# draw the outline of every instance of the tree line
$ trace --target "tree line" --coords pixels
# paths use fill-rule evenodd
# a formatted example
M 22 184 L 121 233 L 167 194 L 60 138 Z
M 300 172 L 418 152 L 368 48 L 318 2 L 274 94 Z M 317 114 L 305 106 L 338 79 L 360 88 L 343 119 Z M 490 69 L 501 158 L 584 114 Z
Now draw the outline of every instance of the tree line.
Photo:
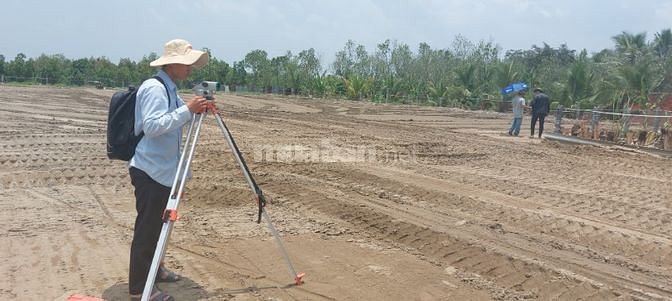
M 475 43 L 461 36 L 456 37 L 450 49 L 434 49 L 426 43 L 420 43 L 416 51 L 406 44 L 386 39 L 372 51 L 350 40 L 337 52 L 331 65 L 323 66 L 314 49 L 269 58 L 267 52 L 259 49 L 251 51 L 240 61 L 229 64 L 212 56 L 207 66 L 192 73 L 189 80 L 211 80 L 229 86 L 231 90 L 300 95 L 321 98 L 343 98 L 378 102 L 407 103 L 480 109 L 491 109 L 503 99 L 498 91 L 511 82 L 525 82 L 534 87 L 543 87 L 556 103 L 567 107 L 590 108 L 597 106 L 618 110 L 637 104 L 641 107 L 654 108 L 666 93 L 672 93 L 672 33 L 669 28 L 656 32 L 650 41 L 645 33 L 633 34 L 625 31 L 612 37 L 615 47 L 589 54 L 585 49 L 577 52 L 563 44 L 556 48 L 544 43 L 526 50 L 504 50 L 492 42 L 482 41 Z M 28 58 L 20 52 L 14 59 L 8 61 L 0 54 L 0 77 L 4 82 L 21 81 L 80 86 L 95 83 L 107 86 L 122 87 L 139 83 L 157 72 L 148 64 L 159 57 L 155 52 L 136 62 L 124 57 L 116 65 L 105 57 L 70 60 L 59 54 Z

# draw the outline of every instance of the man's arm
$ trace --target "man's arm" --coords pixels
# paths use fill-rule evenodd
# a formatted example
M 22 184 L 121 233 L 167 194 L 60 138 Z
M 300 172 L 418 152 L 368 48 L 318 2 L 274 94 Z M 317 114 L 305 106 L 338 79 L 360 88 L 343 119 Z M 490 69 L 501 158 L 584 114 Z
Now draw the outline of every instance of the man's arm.
M 138 105 L 140 105 L 140 110 L 142 118 L 142 129 L 147 137 L 155 137 L 182 127 L 187 122 L 191 119 L 191 114 L 187 106 L 182 106 L 172 111 L 169 110 L 167 91 L 161 86 L 157 85 L 152 85 L 143 91 L 139 91 L 138 100 Z

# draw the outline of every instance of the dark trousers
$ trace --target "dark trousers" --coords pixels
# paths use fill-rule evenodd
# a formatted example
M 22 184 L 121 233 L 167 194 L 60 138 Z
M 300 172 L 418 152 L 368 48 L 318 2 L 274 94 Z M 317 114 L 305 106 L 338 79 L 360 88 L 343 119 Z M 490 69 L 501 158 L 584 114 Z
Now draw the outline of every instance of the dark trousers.
M 158 183 L 141 170 L 133 167 L 129 169 L 132 184 L 135 188 L 136 206 L 137 215 L 134 228 L 134 233 L 130 253 L 129 280 L 129 294 L 142 294 L 150 268 L 157 242 L 163 225 L 162 216 L 168 201 L 171 189 Z
M 531 127 L 531 136 L 534 136 L 535 130 L 535 126 L 538 119 L 539 121 L 539 132 L 538 136 L 541 137 L 543 132 L 544 126 L 544 122 L 546 115 L 547 114 L 534 113 L 532 114 Z

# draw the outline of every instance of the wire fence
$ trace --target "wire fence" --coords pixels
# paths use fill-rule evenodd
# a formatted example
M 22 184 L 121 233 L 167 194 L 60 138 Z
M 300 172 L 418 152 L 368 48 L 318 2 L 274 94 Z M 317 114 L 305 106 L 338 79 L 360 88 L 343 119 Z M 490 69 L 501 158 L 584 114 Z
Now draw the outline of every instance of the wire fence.
M 56 85 L 79 86 L 95 86 L 101 88 L 107 87 L 118 88 L 127 87 L 130 83 L 126 80 L 116 80 L 108 78 L 86 77 L 74 77 L 60 78 L 57 80 L 54 78 L 33 76 L 33 77 L 14 76 L 4 75 L 0 74 L 0 83 L 15 83 L 24 84 L 47 85 Z
M 618 112 L 599 110 L 590 110 L 568 109 L 560 106 L 554 112 L 555 118 L 554 133 L 569 136 L 573 136 L 581 138 L 627 145 L 631 145 L 668 150 L 672 150 L 672 112 L 660 109 L 633 111 L 629 113 L 627 109 L 622 112 Z

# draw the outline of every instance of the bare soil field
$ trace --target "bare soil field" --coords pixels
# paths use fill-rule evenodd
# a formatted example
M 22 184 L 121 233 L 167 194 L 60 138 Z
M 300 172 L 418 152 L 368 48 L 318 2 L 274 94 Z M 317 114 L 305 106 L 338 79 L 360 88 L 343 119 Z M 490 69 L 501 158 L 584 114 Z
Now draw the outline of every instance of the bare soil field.
M 357 102 L 220 95 L 216 101 L 259 185 L 270 199 L 267 209 L 284 240 L 297 271 L 306 273 L 304 285 L 294 286 L 281 255 L 264 224 L 256 224 L 256 203 L 213 117 L 206 119 L 193 162 L 193 176 L 179 210 L 181 216 L 172 233 L 166 259 L 167 265 L 184 277 L 181 282 L 158 285 L 180 300 L 672 300 L 672 181 L 672 160 L 608 147 L 566 144 L 547 140 L 506 136 L 510 114 Z M 112 300 L 127 300 L 128 256 L 135 212 L 134 199 L 125 162 L 107 160 L 104 139 L 110 90 L 0 86 L 0 300 L 63 300 L 75 292 Z M 524 130 L 530 118 L 524 117 Z

